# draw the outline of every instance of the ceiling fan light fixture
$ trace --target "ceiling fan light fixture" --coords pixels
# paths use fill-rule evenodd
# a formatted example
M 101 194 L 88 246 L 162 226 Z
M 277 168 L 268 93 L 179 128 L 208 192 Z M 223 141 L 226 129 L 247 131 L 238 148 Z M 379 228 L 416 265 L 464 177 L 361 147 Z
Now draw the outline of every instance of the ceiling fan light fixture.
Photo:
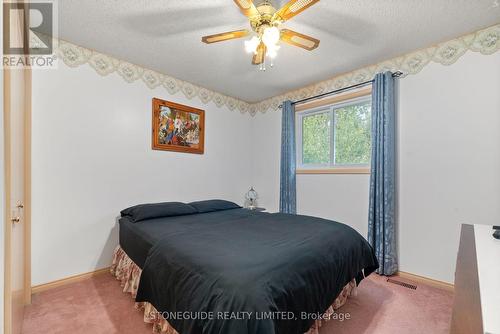
M 280 31 L 277 27 L 273 26 L 271 27 L 266 27 L 263 32 L 262 37 L 262 42 L 267 46 L 265 47 L 271 48 L 275 46 L 279 42 L 280 38 Z
M 276 44 L 270 46 L 269 47 L 268 45 L 266 54 L 269 58 L 273 59 L 277 57 L 278 51 L 280 48 L 280 46 Z
M 260 43 L 260 40 L 256 35 L 249 40 L 245 41 L 245 49 L 247 53 L 251 53 L 255 54 L 257 52 L 257 48 Z
M 278 11 L 270 0 L 233 0 L 243 14 L 249 19 L 249 23 L 253 33 L 253 37 L 243 43 L 247 53 L 253 54 L 252 59 L 252 64 L 260 66 L 261 70 L 265 71 L 266 65 L 266 58 L 269 58 L 272 67 L 273 61 L 277 56 L 280 46 L 280 42 L 282 42 L 311 51 L 317 48 L 321 42 L 318 39 L 287 29 L 280 27 L 282 24 L 320 1 L 321 0 L 288 0 Z M 221 42 L 249 36 L 252 32 L 245 29 L 204 36 L 202 36 L 202 42 L 209 44 Z

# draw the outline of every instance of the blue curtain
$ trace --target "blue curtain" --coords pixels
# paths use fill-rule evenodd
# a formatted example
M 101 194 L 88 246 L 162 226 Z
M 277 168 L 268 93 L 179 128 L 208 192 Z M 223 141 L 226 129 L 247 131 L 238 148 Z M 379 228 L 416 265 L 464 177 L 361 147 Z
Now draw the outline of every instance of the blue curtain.
M 377 272 L 383 275 L 392 275 L 398 270 L 398 264 L 396 242 L 395 215 L 395 108 L 394 79 L 391 72 L 376 74 L 372 92 L 372 143 L 369 212 L 368 240 L 374 249 L 380 266 Z
M 280 212 L 294 214 L 296 213 L 296 153 L 295 130 L 295 108 L 291 101 L 284 101 L 282 108 L 282 125 L 281 148 L 280 177 L 280 204 L 279 206 Z

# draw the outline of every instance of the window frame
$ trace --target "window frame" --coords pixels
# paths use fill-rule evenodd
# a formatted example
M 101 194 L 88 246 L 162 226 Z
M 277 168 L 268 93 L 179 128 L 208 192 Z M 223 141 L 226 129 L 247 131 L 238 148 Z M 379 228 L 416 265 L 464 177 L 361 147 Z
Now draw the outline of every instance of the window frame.
M 335 164 L 335 137 L 336 115 L 335 111 L 344 107 L 365 102 L 371 102 L 372 99 L 371 94 L 364 95 L 306 109 L 296 112 L 295 116 L 296 124 L 296 174 L 370 174 L 370 163 L 366 164 Z M 326 164 L 303 164 L 303 118 L 324 113 L 328 113 L 330 118 L 330 130 L 329 134 L 330 152 L 330 162 Z

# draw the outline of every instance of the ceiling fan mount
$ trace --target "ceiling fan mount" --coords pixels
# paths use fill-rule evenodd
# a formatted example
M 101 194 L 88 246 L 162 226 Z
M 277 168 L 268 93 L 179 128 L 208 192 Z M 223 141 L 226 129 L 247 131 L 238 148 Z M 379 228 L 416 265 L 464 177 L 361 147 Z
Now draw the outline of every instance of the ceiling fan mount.
M 273 25 L 273 16 L 277 11 L 272 5 L 269 1 L 264 1 L 255 7 L 260 15 L 255 15 L 249 18 L 251 27 L 254 32 L 259 33 L 259 30 L 264 27 Z
M 276 57 L 280 41 L 311 51 L 315 49 L 319 46 L 320 41 L 312 37 L 287 29 L 281 29 L 280 25 L 303 11 L 318 2 L 320 0 L 291 0 L 278 10 L 273 7 L 272 3 L 268 0 L 263 0 L 256 6 L 252 0 L 233 0 L 240 9 L 243 14 L 248 17 L 252 29 L 254 33 L 252 39 L 245 41 L 245 47 L 249 53 L 253 53 L 252 64 L 261 66 L 261 70 L 265 70 L 265 64 L 266 56 L 272 59 Z M 201 37 L 203 42 L 209 44 L 245 37 L 252 34 L 249 30 L 245 29 Z

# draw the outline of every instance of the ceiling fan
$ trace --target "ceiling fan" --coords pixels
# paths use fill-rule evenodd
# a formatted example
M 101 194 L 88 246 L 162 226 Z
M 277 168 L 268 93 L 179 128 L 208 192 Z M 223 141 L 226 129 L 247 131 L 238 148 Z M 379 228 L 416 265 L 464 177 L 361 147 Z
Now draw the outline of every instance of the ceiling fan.
M 320 41 L 314 38 L 288 29 L 280 29 L 279 26 L 286 21 L 292 18 L 319 1 L 320 0 L 290 0 L 280 10 L 275 9 L 269 0 L 263 0 L 256 6 L 253 0 L 233 0 L 240 9 L 243 14 L 249 18 L 251 28 L 255 34 L 250 40 L 245 41 L 245 47 L 246 51 L 253 54 L 252 64 L 259 65 L 261 70 L 265 70 L 266 56 L 271 59 L 271 66 L 273 65 L 272 60 L 277 56 L 277 52 L 280 47 L 278 43 L 281 41 L 311 51 L 315 49 L 319 46 Z M 209 44 L 245 37 L 252 33 L 246 29 L 231 31 L 202 37 L 202 42 Z

